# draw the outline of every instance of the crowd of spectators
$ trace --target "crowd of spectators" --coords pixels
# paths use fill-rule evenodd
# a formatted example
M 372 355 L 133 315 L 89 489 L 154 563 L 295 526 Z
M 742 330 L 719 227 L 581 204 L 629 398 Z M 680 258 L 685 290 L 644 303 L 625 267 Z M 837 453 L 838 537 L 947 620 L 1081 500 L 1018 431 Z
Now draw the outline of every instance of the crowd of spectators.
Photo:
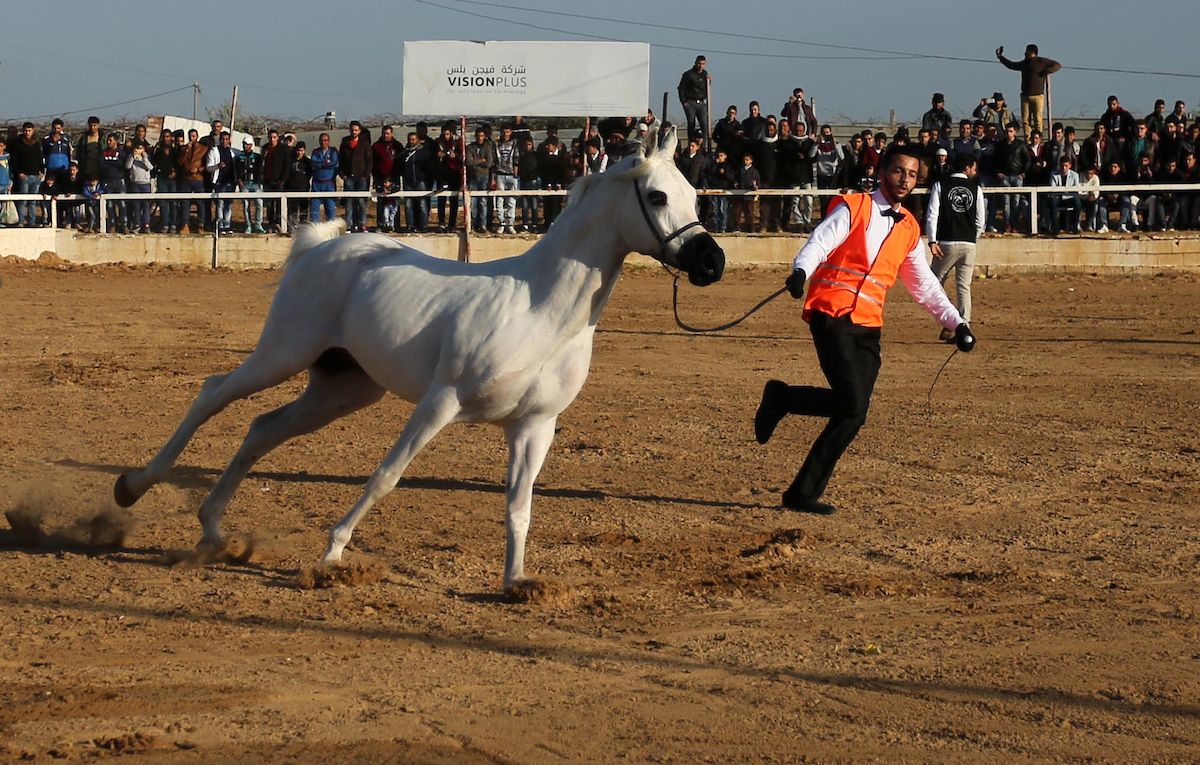
M 611 159 L 641 150 L 640 138 L 655 119 L 648 111 L 638 134 L 633 119 L 618 119 L 618 129 L 606 130 L 607 151 L 600 150 L 598 127 L 565 143 L 553 124 L 536 143 L 529 125 L 519 116 L 502 125 L 479 124 L 473 141 L 462 144 L 458 122 L 445 122 L 436 138 L 422 121 L 400 142 L 389 124 L 373 142 L 369 130 L 355 120 L 335 147 L 331 133 L 321 133 L 313 150 L 293 134 L 270 129 L 261 148 L 248 137 L 238 151 L 221 120 L 213 120 L 209 134 L 163 130 L 154 144 L 148 141 L 144 124 L 127 137 L 103 130 L 99 118 L 89 117 L 86 134 L 73 141 L 63 131 L 63 121 L 55 119 L 48 134 L 38 138 L 33 123 L 27 123 L 12 137 L 0 136 L 0 193 L 34 194 L 58 198 L 58 226 L 97 232 L 103 203 L 109 227 L 119 233 L 234 232 L 233 201 L 200 197 L 229 192 L 376 192 L 372 230 L 386 232 L 450 231 L 457 226 L 463 175 L 470 190 L 563 190 L 580 174 L 603 171 Z M 541 231 L 552 223 L 562 208 L 562 197 L 475 197 L 464 220 L 478 232 L 509 233 Z M 281 230 L 283 207 L 276 199 L 245 199 L 242 206 L 240 233 L 258 234 Z M 289 228 L 310 220 L 332 219 L 338 212 L 334 196 L 292 201 L 287 207 Z M 15 202 L 16 218 L 10 225 L 29 227 L 49 226 L 50 205 L 40 201 Z M 351 231 L 366 231 L 370 220 L 367 198 L 344 198 L 342 211 Z M 148 194 L 189 193 L 197 198 L 125 200 L 110 195 L 122 193 Z M 387 196 L 397 191 L 452 192 L 438 196 L 435 221 L 430 197 Z
M 643 116 L 602 119 L 566 140 L 551 123 L 539 141 L 521 116 L 501 124 L 481 123 L 462 141 L 457 122 L 446 122 L 435 138 L 421 122 L 400 141 L 390 125 L 376 139 L 356 120 L 335 145 L 331 133 L 321 133 L 312 151 L 293 134 L 270 130 L 260 148 L 248 137 L 238 151 L 220 120 L 213 120 L 209 134 L 163 130 L 153 144 L 140 124 L 129 136 L 103 131 L 99 118 L 89 118 L 85 134 L 71 140 L 60 119 L 40 138 L 31 122 L 0 140 L 0 192 L 60 197 L 58 226 L 97 231 L 101 203 L 112 230 L 135 233 L 234 232 L 233 201 L 211 198 L 213 192 L 330 192 L 332 196 L 288 201 L 288 227 L 338 215 L 335 191 L 375 191 L 374 216 L 363 197 L 342 199 L 343 214 L 352 231 L 448 231 L 457 228 L 463 178 L 470 192 L 564 190 L 580 175 L 603 172 L 642 147 L 657 118 L 650 110 Z M 806 232 L 820 219 L 822 198 L 812 190 L 874 190 L 883 152 L 892 144 L 916 143 L 922 155 L 921 185 L 927 186 L 948 175 L 958 157 L 973 155 L 983 187 L 1086 186 L 1085 190 L 1040 194 L 1038 221 L 1031 221 L 1026 193 L 988 193 L 986 223 L 989 231 L 1057 234 L 1064 230 L 1200 229 L 1200 192 L 1185 189 L 1134 193 L 1103 187 L 1128 184 L 1200 184 L 1200 125 L 1178 100 L 1170 113 L 1161 99 L 1144 119 L 1135 119 L 1113 96 L 1082 142 L 1072 126 L 1055 122 L 1044 137 L 1022 93 L 1024 125 L 1016 120 L 1000 91 L 981 101 L 970 117 L 955 121 L 937 92 L 915 129 L 863 130 L 842 141 L 817 116 L 803 89 L 795 88 L 774 114 L 753 100 L 743 117 L 734 104 L 711 127 L 697 105 L 708 97 L 706 64 L 701 56 L 679 83 L 689 131 L 675 158 L 679 169 L 695 188 L 739 194 L 700 196 L 699 213 L 711 231 Z M 475 231 L 508 234 L 546 230 L 562 209 L 561 196 L 474 196 L 461 220 Z M 252 235 L 281 230 L 283 208 L 277 199 L 243 199 L 238 231 Z M 49 226 L 49 204 L 22 201 L 9 225 Z M 387 197 L 395 191 L 452 192 L 437 196 L 436 217 L 429 197 Z M 209 196 L 185 200 L 152 198 L 173 191 Z M 915 195 L 905 202 L 923 220 L 924 198 Z M 124 200 L 109 196 L 121 192 L 152 195 L 146 199 Z M 791 194 L 755 194 L 770 189 L 796 192 Z
M 903 125 L 890 134 L 868 128 L 842 141 L 835 140 L 830 125 L 819 123 L 801 88 L 796 88 L 777 114 L 763 115 L 759 102 L 752 101 L 744 118 L 732 104 L 706 135 L 699 119 L 690 124 L 689 142 L 676 159 L 680 170 L 697 189 L 755 191 L 769 189 L 797 191 L 797 195 L 752 195 L 700 198 L 701 213 L 712 231 L 809 231 L 819 213 L 817 199 L 803 192 L 815 189 L 874 190 L 882 154 L 892 144 L 915 143 L 922 153 L 921 185 L 927 187 L 948 174 L 959 156 L 970 155 L 977 160 L 979 181 L 984 187 L 1141 185 L 1199 184 L 1200 123 L 1187 112 L 1185 101 L 1176 101 L 1170 113 L 1160 98 L 1151 114 L 1137 120 L 1111 95 L 1107 108 L 1081 142 L 1073 126 L 1055 122 L 1046 136 L 1037 126 L 1041 120 L 1026 106 L 1023 123 L 1016 120 L 1001 91 L 982 99 L 969 118 L 955 119 L 946 108 L 943 94 L 935 93 L 914 134 Z M 1200 191 L 1135 192 L 1090 190 L 1041 194 L 1036 232 L 1057 235 L 1063 230 L 1108 232 L 1111 213 L 1115 231 L 1200 229 Z M 987 193 L 986 227 L 989 232 L 1033 232 L 1027 193 Z M 905 202 L 921 219 L 925 201 L 918 195 Z M 686 72 L 680 86 L 681 101 L 690 76 L 695 78 L 696 69 Z

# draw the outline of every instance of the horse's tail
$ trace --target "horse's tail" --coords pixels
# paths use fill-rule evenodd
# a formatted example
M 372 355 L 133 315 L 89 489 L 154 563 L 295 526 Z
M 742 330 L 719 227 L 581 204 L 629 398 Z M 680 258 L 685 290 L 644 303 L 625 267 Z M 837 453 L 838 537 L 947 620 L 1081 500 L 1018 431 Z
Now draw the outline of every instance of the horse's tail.
M 344 219 L 339 218 L 334 220 L 321 223 L 306 224 L 298 227 L 290 252 L 283 266 L 284 273 L 306 252 L 321 243 L 336 238 L 346 231 L 347 225 Z

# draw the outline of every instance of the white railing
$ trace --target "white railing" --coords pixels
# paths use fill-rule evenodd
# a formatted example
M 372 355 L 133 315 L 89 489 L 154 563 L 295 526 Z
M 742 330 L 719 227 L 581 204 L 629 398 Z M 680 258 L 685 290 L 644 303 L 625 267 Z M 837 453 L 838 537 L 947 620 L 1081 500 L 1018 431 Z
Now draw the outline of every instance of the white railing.
M 110 193 L 89 201 L 80 195 L 62 195 L 47 197 L 40 194 L 14 194 L 0 195 L 0 202 L 35 202 L 49 207 L 49 227 L 58 228 L 58 205 L 66 203 L 82 206 L 90 203 L 98 205 L 99 231 L 108 233 L 107 202 L 171 201 L 187 206 L 184 211 L 190 215 L 190 202 L 198 201 L 205 204 L 249 200 L 261 203 L 278 201 L 281 231 L 286 233 L 289 200 L 333 199 L 337 200 L 362 199 L 368 202 L 391 199 L 401 202 L 406 199 L 429 199 L 462 197 L 469 230 L 470 213 L 468 204 L 471 197 L 505 198 L 510 197 L 563 197 L 567 190 L 459 190 L 401 191 L 384 194 L 373 191 L 246 192 Z M 1125 194 L 1185 192 L 1200 193 L 1200 183 L 1184 184 L 1118 184 L 1098 186 L 991 186 L 981 188 L 985 195 L 1027 196 L 1031 230 L 1037 232 L 1039 195 L 1056 194 Z M 843 190 L 808 188 L 773 188 L 754 191 L 697 189 L 700 196 L 744 197 L 831 197 L 845 194 Z M 916 196 L 927 195 L 930 190 L 922 188 L 912 192 Z

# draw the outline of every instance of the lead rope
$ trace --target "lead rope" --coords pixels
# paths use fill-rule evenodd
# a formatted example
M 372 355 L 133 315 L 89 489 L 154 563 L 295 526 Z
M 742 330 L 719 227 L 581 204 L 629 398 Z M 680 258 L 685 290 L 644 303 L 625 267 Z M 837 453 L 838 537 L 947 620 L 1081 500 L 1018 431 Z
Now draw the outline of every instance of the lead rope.
M 939 369 L 929 389 L 927 396 L 927 418 L 932 418 L 933 408 L 932 394 L 937 383 L 943 371 L 952 359 L 958 353 L 958 349 L 956 346 Z
M 697 327 L 687 324 L 680 318 L 678 306 L 678 288 L 681 274 L 663 265 L 664 269 L 673 275 L 673 292 L 672 299 L 674 318 L 677 326 L 690 333 L 710 333 L 717 332 L 732 328 L 738 325 L 788 290 L 786 285 L 760 301 L 739 318 L 723 324 L 711 327 Z

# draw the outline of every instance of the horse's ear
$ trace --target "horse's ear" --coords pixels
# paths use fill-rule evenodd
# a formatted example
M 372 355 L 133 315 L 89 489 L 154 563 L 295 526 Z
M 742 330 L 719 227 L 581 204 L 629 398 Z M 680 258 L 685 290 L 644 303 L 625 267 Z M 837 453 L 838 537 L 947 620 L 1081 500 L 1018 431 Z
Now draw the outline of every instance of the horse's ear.
M 650 127 L 643 144 L 643 154 L 645 158 L 651 157 L 656 151 L 659 138 L 659 130 L 657 124 Z
M 664 123 L 661 129 L 662 137 L 659 142 L 658 151 L 663 152 L 669 157 L 673 158 L 678 146 L 677 134 L 675 126 L 669 123 Z

